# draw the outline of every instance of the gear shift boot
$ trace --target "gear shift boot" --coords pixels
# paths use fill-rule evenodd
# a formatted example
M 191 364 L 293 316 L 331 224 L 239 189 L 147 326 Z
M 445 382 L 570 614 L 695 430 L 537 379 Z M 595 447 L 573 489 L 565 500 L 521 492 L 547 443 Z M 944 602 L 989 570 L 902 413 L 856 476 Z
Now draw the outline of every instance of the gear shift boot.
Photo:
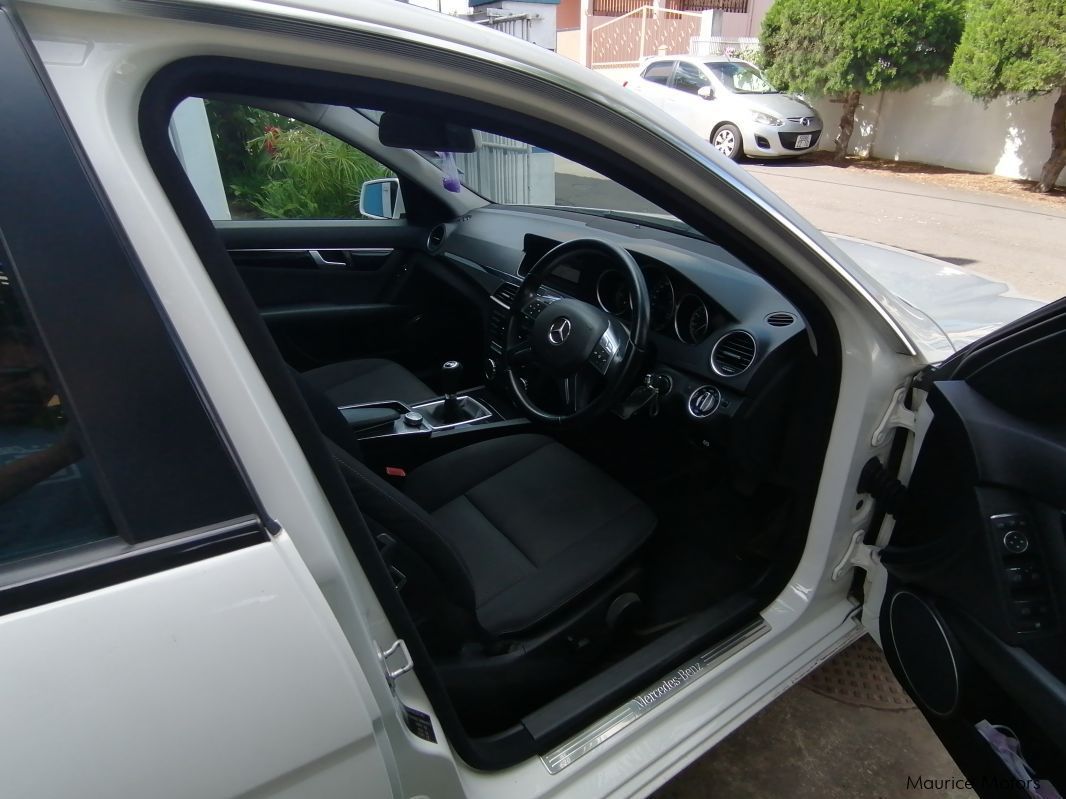
M 432 429 L 439 429 L 486 420 L 492 417 L 492 412 L 477 400 L 467 396 L 452 396 L 452 397 L 412 406 L 412 409 L 422 414 L 424 422 Z

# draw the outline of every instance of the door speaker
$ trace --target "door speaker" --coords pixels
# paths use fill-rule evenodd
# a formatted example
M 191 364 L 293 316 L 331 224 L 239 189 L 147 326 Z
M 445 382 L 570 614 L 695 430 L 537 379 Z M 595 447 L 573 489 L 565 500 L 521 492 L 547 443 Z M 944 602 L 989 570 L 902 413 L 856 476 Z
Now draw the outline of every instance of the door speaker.
M 888 631 L 908 688 L 913 692 L 914 698 L 933 714 L 943 717 L 953 716 L 959 706 L 962 689 L 960 652 L 945 622 L 934 606 L 920 596 L 907 589 L 894 594 L 890 601 L 888 616 Z

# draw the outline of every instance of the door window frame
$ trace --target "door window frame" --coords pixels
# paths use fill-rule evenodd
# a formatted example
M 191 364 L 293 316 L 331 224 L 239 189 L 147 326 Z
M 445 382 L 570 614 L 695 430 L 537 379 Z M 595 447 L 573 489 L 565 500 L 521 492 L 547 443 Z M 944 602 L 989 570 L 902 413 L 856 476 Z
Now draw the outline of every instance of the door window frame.
M 0 567 L 0 615 L 56 600 L 268 540 L 265 517 L 171 326 L 85 155 L 24 29 L 10 10 L 0 7 L 0 68 L 5 76 L 5 91 L 0 99 L 10 141 L 0 151 L 0 173 L 20 191 L 0 193 L 0 227 L 11 273 L 63 401 L 116 532 L 116 538 Z M 54 186 L 63 186 L 63 202 L 55 203 Z

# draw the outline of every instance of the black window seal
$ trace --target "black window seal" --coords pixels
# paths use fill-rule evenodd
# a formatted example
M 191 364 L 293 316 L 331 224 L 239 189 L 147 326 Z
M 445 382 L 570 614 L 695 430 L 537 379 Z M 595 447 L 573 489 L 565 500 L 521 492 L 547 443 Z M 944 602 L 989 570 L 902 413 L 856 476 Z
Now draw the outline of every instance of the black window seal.
M 0 616 L 80 595 L 270 541 L 270 537 L 258 517 L 246 517 L 201 530 L 180 533 L 165 539 L 124 547 L 102 542 L 85 547 L 86 562 L 71 564 L 68 558 L 78 559 L 80 553 L 68 554 L 63 551 L 33 559 L 42 561 L 43 573 L 29 574 L 20 579 L 20 563 L 9 564 L 0 575 L 15 578 L 9 584 L 0 586 Z

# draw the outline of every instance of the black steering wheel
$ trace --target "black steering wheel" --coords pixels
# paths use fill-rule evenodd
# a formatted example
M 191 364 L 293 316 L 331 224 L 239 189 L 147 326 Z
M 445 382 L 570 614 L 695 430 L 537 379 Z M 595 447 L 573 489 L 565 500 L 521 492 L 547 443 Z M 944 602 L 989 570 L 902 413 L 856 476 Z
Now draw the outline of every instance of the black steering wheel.
M 507 327 L 504 361 L 512 391 L 517 403 L 530 418 L 550 424 L 565 424 L 593 418 L 611 408 L 631 386 L 645 351 L 650 322 L 650 299 L 645 279 L 632 255 L 621 247 L 596 239 L 577 239 L 557 246 L 540 258 L 528 272 L 512 304 Z M 595 255 L 599 261 L 605 256 L 621 274 L 628 288 L 632 306 L 631 329 L 627 329 L 618 319 L 590 303 L 538 292 L 546 277 L 563 261 L 579 261 L 583 254 Z M 515 368 L 530 362 L 560 382 L 566 412 L 561 414 L 546 412 L 532 401 Z

